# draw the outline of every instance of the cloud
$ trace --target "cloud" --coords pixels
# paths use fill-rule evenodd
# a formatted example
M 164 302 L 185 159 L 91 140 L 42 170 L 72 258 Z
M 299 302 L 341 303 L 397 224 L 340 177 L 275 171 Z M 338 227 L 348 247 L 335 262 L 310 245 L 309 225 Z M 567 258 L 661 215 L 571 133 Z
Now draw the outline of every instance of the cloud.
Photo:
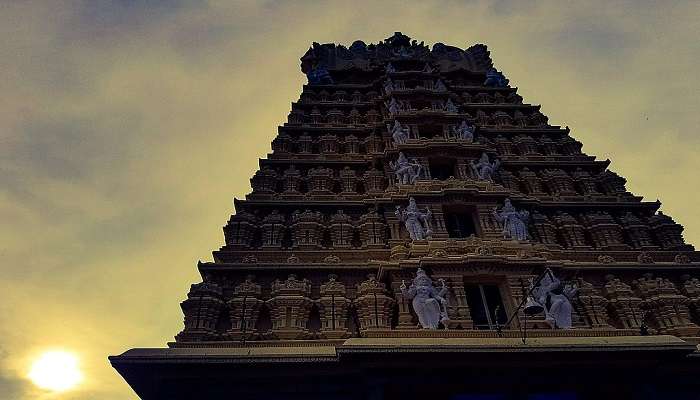
M 374 43 L 399 30 L 427 43 L 441 42 L 466 48 L 477 41 L 488 44 L 496 65 L 505 72 L 528 102 L 541 103 L 552 121 L 571 126 L 573 135 L 582 140 L 588 153 L 613 160 L 612 168 L 628 178 L 630 189 L 650 200 L 661 198 L 664 209 L 687 228 L 686 239 L 700 244 L 700 222 L 695 191 L 685 189 L 700 166 L 697 135 L 700 83 L 696 70 L 700 54 L 697 44 L 700 16 L 694 3 L 585 2 L 580 3 L 508 1 L 360 2 L 68 1 L 61 3 L 7 2 L 0 7 L 0 35 L 9 39 L 0 44 L 0 219 L 0 253 L 4 261 L 0 326 L 14 328 L 0 334 L 0 347 L 11 350 L 0 365 L 0 393 L 13 393 L 8 398 L 34 398 L 21 372 L 34 353 L 53 346 L 71 347 L 81 354 L 89 381 L 72 397 L 111 399 L 137 398 L 107 364 L 106 357 L 134 346 L 161 346 L 182 328 L 179 305 L 190 283 L 199 280 L 195 265 L 223 243 L 221 228 L 232 211 L 231 198 L 245 196 L 251 177 L 305 81 L 299 70 L 299 58 L 313 41 L 350 44 L 357 39 Z

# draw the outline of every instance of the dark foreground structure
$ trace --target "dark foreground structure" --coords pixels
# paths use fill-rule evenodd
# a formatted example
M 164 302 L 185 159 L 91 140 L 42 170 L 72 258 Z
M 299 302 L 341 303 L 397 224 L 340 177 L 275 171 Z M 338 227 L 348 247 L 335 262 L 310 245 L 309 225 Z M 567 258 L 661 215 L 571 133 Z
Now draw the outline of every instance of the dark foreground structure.
M 700 255 L 681 237 L 682 227 L 659 211 L 660 202 L 647 202 L 625 190 L 625 179 L 608 169 L 609 162 L 587 155 L 566 128 L 549 125 L 537 106 L 525 104 L 503 74 L 494 69 L 486 46 L 476 45 L 464 50 L 439 43 L 430 48 L 398 33 L 378 44 L 353 43 L 350 47 L 315 43 L 300 61 L 308 82 L 251 182 L 252 193 L 235 202 L 236 211 L 224 228 L 226 245 L 213 253 L 213 262 L 198 263 L 203 281 L 193 285 L 182 305 L 186 326 L 166 348 L 132 349 L 109 360 L 142 399 L 489 399 L 699 399 Z

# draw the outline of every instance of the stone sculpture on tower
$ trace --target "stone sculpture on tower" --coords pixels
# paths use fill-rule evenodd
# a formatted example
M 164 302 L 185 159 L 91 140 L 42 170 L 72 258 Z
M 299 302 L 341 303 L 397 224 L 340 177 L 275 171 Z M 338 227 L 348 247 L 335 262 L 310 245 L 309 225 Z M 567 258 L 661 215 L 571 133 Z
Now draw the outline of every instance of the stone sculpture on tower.
M 423 269 L 418 268 L 416 275 L 410 287 L 406 287 L 405 280 L 399 288 L 406 299 L 412 299 L 412 306 L 418 317 L 419 325 L 425 329 L 437 329 L 440 323 L 444 323 L 448 320 L 447 311 L 447 302 L 444 297 L 447 292 L 447 288 L 443 279 L 440 279 L 441 287 L 439 290 L 433 286 L 432 280 L 426 274 Z
M 426 212 L 424 213 L 419 210 L 415 200 L 412 196 L 409 200 L 409 205 L 403 210 L 401 210 L 400 206 L 396 206 L 395 214 L 401 222 L 403 222 L 412 240 L 422 240 L 430 238 L 432 234 L 432 230 L 430 220 L 432 214 L 430 210 L 426 208 Z
M 546 269 L 544 275 L 537 285 L 531 290 L 534 300 L 545 310 L 545 319 L 554 329 L 572 329 L 572 302 L 577 291 L 576 286 L 569 284 L 565 285 L 554 275 L 550 269 Z
M 529 217 L 529 213 L 526 211 L 518 211 L 511 203 L 510 199 L 506 199 L 504 205 L 500 211 L 494 209 L 493 214 L 496 220 L 503 225 L 503 235 L 505 239 L 513 239 L 523 241 L 529 239 L 527 224 Z

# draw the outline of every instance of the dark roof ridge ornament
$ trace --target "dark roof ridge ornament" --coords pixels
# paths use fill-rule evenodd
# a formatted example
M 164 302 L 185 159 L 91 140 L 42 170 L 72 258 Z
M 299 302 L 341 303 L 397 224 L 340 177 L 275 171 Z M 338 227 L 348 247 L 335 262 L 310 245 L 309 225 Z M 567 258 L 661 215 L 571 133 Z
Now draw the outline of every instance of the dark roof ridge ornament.
M 301 59 L 301 69 L 306 75 L 313 74 L 314 78 L 318 76 L 325 76 L 326 72 L 349 70 L 354 69 L 368 71 L 380 66 L 382 70 L 387 63 L 397 60 L 412 60 L 424 63 L 428 63 L 443 72 L 447 72 L 455 70 L 466 70 L 479 73 L 485 73 L 494 67 L 487 47 L 482 44 L 476 44 L 464 49 L 439 43 L 434 44 L 431 49 L 423 41 L 419 42 L 400 32 L 395 32 L 393 35 L 375 44 L 367 44 L 360 40 L 356 40 L 349 46 L 331 43 L 322 44 L 314 42 Z

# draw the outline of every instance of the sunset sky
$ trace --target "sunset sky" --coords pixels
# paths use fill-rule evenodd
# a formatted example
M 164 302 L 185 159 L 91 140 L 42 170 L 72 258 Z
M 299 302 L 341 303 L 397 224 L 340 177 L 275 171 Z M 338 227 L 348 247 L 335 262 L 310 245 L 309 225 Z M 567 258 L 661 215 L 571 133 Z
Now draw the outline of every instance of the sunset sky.
M 131 390 L 109 365 L 106 357 L 133 347 L 161 347 L 183 328 L 180 305 L 191 283 L 199 282 L 196 260 L 211 260 L 211 251 L 223 245 L 222 227 L 232 212 L 232 198 L 246 195 L 258 158 L 266 156 L 278 125 L 284 122 L 306 79 L 299 69 L 299 59 L 313 42 L 350 44 L 357 39 L 375 43 L 399 31 L 430 45 L 439 42 L 464 48 L 476 43 L 487 43 L 494 61 L 528 103 L 540 104 L 552 123 L 570 127 L 586 153 L 613 160 L 610 168 L 628 179 L 628 189 L 648 200 L 661 199 L 663 211 L 685 226 L 685 239 L 700 246 L 700 210 L 697 172 L 700 168 L 700 2 L 625 1 L 547 2 L 515 1 L 326 2 L 304 1 L 14 1 L 0 2 L 0 250 L 3 265 L 0 280 L 0 399 L 137 399 Z M 76 352 L 85 378 L 75 390 L 55 395 L 34 386 L 26 377 L 32 361 L 51 348 Z

